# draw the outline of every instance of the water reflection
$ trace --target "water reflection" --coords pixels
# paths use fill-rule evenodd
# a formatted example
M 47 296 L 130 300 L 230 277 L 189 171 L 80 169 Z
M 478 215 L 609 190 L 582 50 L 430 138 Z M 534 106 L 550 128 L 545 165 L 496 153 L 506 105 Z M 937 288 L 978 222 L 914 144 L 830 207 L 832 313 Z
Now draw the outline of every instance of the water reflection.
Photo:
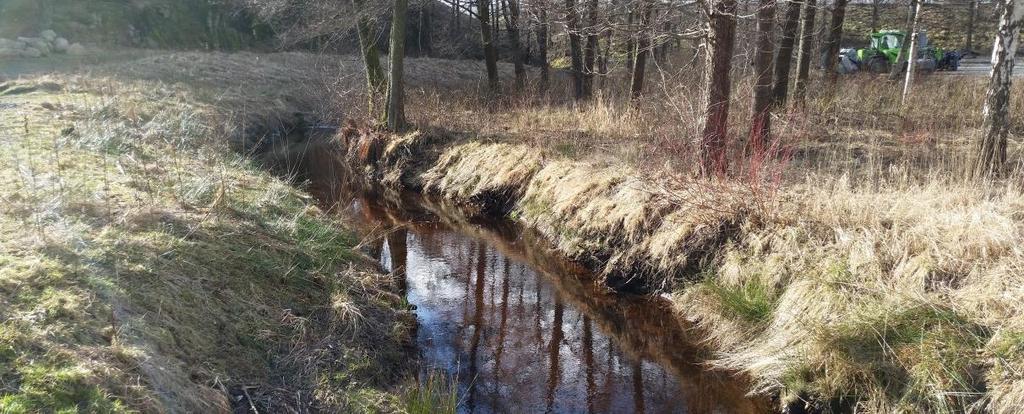
M 692 333 L 672 317 L 664 300 L 611 294 L 591 281 L 585 270 L 550 253 L 535 234 L 505 223 L 471 223 L 444 204 L 420 200 L 388 201 L 384 196 L 352 196 L 335 188 L 339 180 L 325 180 L 316 188 L 326 203 L 333 205 L 369 236 L 368 250 L 379 257 L 382 265 L 403 280 L 409 302 L 417 307 L 417 341 L 424 369 L 441 369 L 458 378 L 464 401 L 460 410 L 469 413 L 600 413 L 765 412 L 768 406 L 765 400 L 745 398 L 742 383 L 722 373 L 703 369 L 704 352 L 693 344 Z

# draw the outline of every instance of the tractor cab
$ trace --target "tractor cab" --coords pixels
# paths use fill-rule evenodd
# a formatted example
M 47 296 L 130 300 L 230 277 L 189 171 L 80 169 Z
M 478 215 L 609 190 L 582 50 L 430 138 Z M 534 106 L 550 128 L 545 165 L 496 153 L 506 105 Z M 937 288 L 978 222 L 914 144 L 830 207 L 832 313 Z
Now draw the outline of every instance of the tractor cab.
M 903 40 L 905 37 L 905 33 L 901 31 L 891 30 L 887 30 L 871 34 L 871 39 L 870 48 L 878 50 L 893 49 L 901 49 Z
M 857 57 L 860 62 L 868 62 L 874 59 L 880 62 L 883 60 L 887 63 L 895 62 L 903 45 L 906 36 L 905 32 L 897 30 L 884 30 L 870 35 L 870 46 L 865 49 L 861 49 L 857 51 Z

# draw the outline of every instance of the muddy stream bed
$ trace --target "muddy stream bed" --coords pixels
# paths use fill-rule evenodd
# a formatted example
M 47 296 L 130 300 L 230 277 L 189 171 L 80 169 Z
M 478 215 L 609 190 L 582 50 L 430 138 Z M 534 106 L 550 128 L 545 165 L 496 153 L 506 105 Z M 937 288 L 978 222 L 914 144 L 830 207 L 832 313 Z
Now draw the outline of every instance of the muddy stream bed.
M 366 251 L 399 280 L 418 319 L 415 342 L 421 375 L 440 372 L 457 380 L 463 413 L 756 413 L 770 411 L 770 401 L 745 396 L 747 384 L 729 373 L 711 370 L 704 365 L 710 352 L 698 345 L 699 335 L 673 315 L 668 301 L 660 297 L 615 293 L 600 285 L 585 268 L 554 253 L 537 233 L 508 220 L 472 219 L 450 203 L 408 193 L 389 196 L 351 189 L 335 163 L 302 162 L 312 192 L 330 212 L 361 234 Z

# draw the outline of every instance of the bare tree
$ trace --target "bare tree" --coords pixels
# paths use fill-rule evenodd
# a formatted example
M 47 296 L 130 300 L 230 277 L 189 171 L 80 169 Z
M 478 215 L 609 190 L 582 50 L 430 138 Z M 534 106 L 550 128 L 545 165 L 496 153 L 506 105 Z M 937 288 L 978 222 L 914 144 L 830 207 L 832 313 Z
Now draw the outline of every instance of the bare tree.
M 652 0 L 644 0 L 641 13 L 639 30 L 640 34 L 637 49 L 635 55 L 636 57 L 631 69 L 631 80 L 630 89 L 631 99 L 636 100 L 642 95 L 643 89 L 647 58 L 650 52 L 650 37 L 646 35 L 650 21 L 654 5 Z
M 404 110 L 404 77 L 405 33 L 407 16 L 408 0 L 394 0 L 389 50 L 389 79 L 387 95 L 387 106 L 384 123 L 391 131 L 402 131 L 407 125 Z
M 512 51 L 515 77 L 515 87 L 517 91 L 521 91 L 525 85 L 525 79 L 526 75 L 525 70 L 523 49 L 521 45 L 520 32 L 520 9 L 519 0 L 502 0 L 506 29 Z
M 815 24 L 815 18 L 817 13 L 816 6 L 816 0 L 806 0 L 803 6 L 800 34 L 800 45 L 798 59 L 798 70 L 797 79 L 795 87 L 796 105 L 803 105 L 805 101 L 806 97 L 807 86 L 809 81 L 810 64 L 813 59 Z
M 579 15 L 575 0 L 566 0 L 566 28 L 569 40 L 570 53 L 574 92 L 574 98 L 578 101 L 585 98 L 584 72 L 583 57 L 579 26 Z
M 977 146 L 976 157 L 972 172 L 975 177 L 988 177 L 1002 174 L 1006 164 L 1007 141 L 1009 130 L 1009 115 L 1010 91 L 1014 66 L 1014 55 L 1018 49 L 1020 32 L 1024 23 L 1024 0 L 1004 0 L 1000 3 L 1001 11 L 992 56 L 992 70 L 983 110 L 983 134 Z
M 777 107 L 784 107 L 787 99 L 788 93 L 793 52 L 800 25 L 800 13 L 805 0 L 789 0 L 788 5 L 784 19 L 779 47 L 775 61 L 774 72 L 774 84 L 772 94 L 773 105 Z
M 837 59 L 840 51 L 845 13 L 848 0 L 835 0 L 831 21 L 829 29 L 828 45 L 824 68 L 827 80 L 830 86 L 834 86 L 838 80 L 838 72 L 836 69 Z
M 595 65 L 598 46 L 598 37 L 599 31 L 597 27 L 598 9 L 598 0 L 589 0 L 586 9 L 587 22 L 586 35 L 586 42 L 584 48 L 583 73 L 583 99 L 589 99 L 593 94 L 593 81 L 596 70 Z
M 912 32 L 914 23 L 914 9 L 913 0 L 912 1 L 908 10 L 905 27 L 906 27 L 904 37 L 894 65 L 890 69 L 889 80 L 894 82 L 898 80 L 900 75 L 904 69 L 908 60 L 910 42 L 907 37 Z
M 730 75 L 732 63 L 732 56 L 735 45 L 736 23 L 736 0 L 707 0 L 705 11 L 708 17 L 706 37 L 707 51 L 707 63 L 705 69 L 706 84 L 704 126 L 702 135 L 698 144 L 701 174 L 705 176 L 725 174 L 727 170 L 726 145 L 728 126 L 729 98 L 731 91 Z
M 747 145 L 747 149 L 753 153 L 760 153 L 770 138 L 770 126 L 771 118 L 770 109 L 772 101 L 773 73 L 772 61 L 773 55 L 773 28 L 776 11 L 776 0 L 760 0 L 757 15 L 757 37 L 754 64 L 755 81 L 753 95 L 751 131 Z
M 635 31 L 634 28 L 634 18 L 635 12 L 631 7 L 627 15 L 626 28 L 627 37 L 625 67 L 630 73 L 633 73 L 633 69 L 636 49 L 636 42 L 634 36 Z
M 488 79 L 488 91 L 493 95 L 499 91 L 499 83 L 497 65 L 497 51 L 494 42 L 494 34 L 492 30 L 492 19 L 490 11 L 491 0 L 477 0 L 477 15 L 480 25 L 482 45 L 484 52 L 485 63 Z
M 540 91 L 546 91 L 550 81 L 550 69 L 548 55 L 549 29 L 547 17 L 547 7 L 541 5 L 537 13 L 538 18 L 537 31 L 536 35 L 538 48 L 538 59 L 540 62 Z
M 871 14 L 870 31 L 873 33 L 879 31 L 880 13 L 880 6 L 883 0 L 871 0 L 872 16 Z
M 372 27 L 369 18 L 365 15 L 364 0 L 353 0 L 353 5 L 359 15 L 357 22 L 357 34 L 367 81 L 368 112 L 371 117 L 375 116 L 377 105 L 386 94 L 387 82 L 385 74 L 380 64 L 379 54 L 377 45 L 378 31 Z
M 974 51 L 974 37 L 976 18 L 977 18 L 978 4 L 979 0 L 970 0 L 969 4 L 968 19 L 966 31 L 966 40 L 965 49 L 969 51 Z

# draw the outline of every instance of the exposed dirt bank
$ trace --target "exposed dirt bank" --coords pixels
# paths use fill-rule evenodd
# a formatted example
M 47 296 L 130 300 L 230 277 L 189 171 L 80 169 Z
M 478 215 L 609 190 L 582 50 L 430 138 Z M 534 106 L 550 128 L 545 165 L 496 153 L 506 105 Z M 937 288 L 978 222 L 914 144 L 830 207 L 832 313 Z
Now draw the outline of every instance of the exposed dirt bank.
M 779 395 L 790 410 L 894 412 L 905 411 L 957 412 L 969 409 L 1008 413 L 1021 403 L 1024 384 L 1013 372 L 1021 372 L 1020 310 L 1024 295 L 1016 282 L 1024 257 L 1017 244 L 1024 239 L 1018 208 L 1024 201 L 1016 190 L 971 188 L 962 184 L 888 184 L 868 190 L 835 178 L 821 177 L 805 184 L 788 185 L 769 195 L 750 185 L 683 181 L 650 176 L 624 165 L 570 160 L 523 145 L 477 139 L 439 131 L 423 131 L 394 137 L 350 128 L 337 137 L 346 157 L 366 183 L 435 194 L 458 202 L 483 215 L 507 215 L 537 229 L 561 252 L 598 270 L 609 287 L 671 293 L 681 316 L 696 321 L 710 332 L 710 340 L 720 351 L 717 365 L 749 373 L 756 381 L 754 392 Z

